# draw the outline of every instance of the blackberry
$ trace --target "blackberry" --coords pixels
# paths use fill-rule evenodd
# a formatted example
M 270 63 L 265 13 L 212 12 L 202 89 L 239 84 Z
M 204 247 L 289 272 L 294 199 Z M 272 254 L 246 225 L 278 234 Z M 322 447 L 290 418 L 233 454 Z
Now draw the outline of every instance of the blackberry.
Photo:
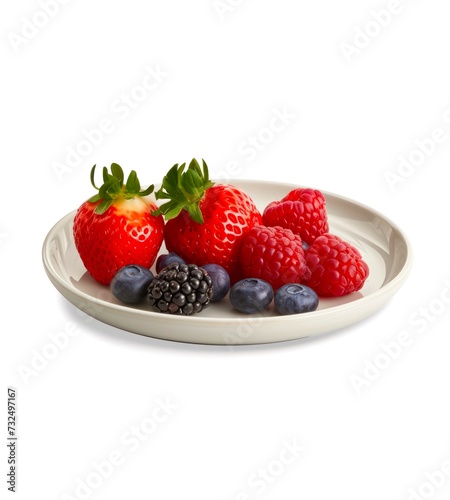
M 210 304 L 213 291 L 212 279 L 204 269 L 194 264 L 181 264 L 178 262 L 173 262 L 166 267 L 153 279 L 148 288 L 148 298 L 149 304 L 161 312 L 172 314 L 190 315 L 201 311 Z

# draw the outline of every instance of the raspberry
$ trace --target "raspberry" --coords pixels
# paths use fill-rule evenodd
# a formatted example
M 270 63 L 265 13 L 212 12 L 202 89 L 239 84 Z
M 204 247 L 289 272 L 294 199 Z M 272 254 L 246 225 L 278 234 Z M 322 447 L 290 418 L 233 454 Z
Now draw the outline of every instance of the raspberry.
M 270 203 L 266 208 L 263 214 L 263 224 L 267 226 L 280 226 L 289 229 L 299 236 L 310 246 L 317 237 L 329 231 L 327 218 L 325 197 L 320 191 L 307 188 L 298 188 L 291 191 L 281 200 Z
M 318 237 L 305 253 L 306 257 L 306 262 L 311 272 L 311 276 L 306 282 L 307 285 L 315 290 L 318 295 L 331 297 L 336 296 L 342 296 L 361 289 L 369 273 L 369 269 L 358 250 L 347 242 L 335 235 L 328 233 Z
M 310 272 L 306 265 L 305 256 L 301 238 L 290 230 L 278 226 L 272 227 L 266 227 L 262 225 L 256 225 L 244 235 L 240 252 L 240 262 L 242 272 L 245 278 L 257 278 L 267 281 L 276 290 L 285 284 L 302 282 L 310 277 Z

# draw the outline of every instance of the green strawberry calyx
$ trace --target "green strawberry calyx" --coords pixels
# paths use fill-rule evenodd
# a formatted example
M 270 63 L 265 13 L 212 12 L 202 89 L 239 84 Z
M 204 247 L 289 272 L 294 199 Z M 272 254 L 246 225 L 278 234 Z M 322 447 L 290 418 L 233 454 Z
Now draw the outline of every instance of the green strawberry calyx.
M 90 173 L 90 178 L 92 186 L 99 192 L 87 200 L 92 203 L 101 202 L 94 208 L 94 213 L 101 215 L 111 206 L 114 201 L 123 200 L 131 200 L 137 196 L 142 197 L 146 196 L 152 193 L 154 189 L 154 185 L 150 185 L 146 190 L 141 190 L 141 186 L 135 170 L 131 171 L 125 183 L 124 182 L 124 170 L 116 163 L 111 163 L 111 173 L 109 173 L 107 167 L 103 167 L 103 184 L 99 187 L 97 187 L 94 180 L 96 165 L 93 166 Z
M 202 159 L 202 168 L 195 158 L 190 163 L 187 169 L 185 162 L 181 165 L 175 164 L 168 172 L 163 179 L 161 187 L 155 194 L 156 199 L 166 199 L 170 200 L 161 205 L 157 211 L 153 212 L 153 216 L 163 214 L 166 220 L 172 219 L 179 215 L 182 210 L 186 210 L 192 219 L 196 222 L 200 224 L 204 222 L 203 216 L 199 205 L 207 190 L 215 184 L 209 178 L 208 168 L 206 162 Z

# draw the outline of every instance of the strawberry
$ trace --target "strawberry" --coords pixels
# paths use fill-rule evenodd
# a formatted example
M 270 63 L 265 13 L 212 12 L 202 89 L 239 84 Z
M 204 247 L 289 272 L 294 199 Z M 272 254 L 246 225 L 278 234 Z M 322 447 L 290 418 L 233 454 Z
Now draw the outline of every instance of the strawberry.
M 257 278 L 267 281 L 275 290 L 288 283 L 301 283 L 310 277 L 310 271 L 307 266 L 301 238 L 290 230 L 279 226 L 269 227 L 261 225 L 256 225 L 247 232 L 243 239 L 240 252 L 240 265 L 245 278 Z
M 98 189 L 94 182 L 95 164 L 91 171 L 91 183 L 98 192 L 80 206 L 75 216 L 73 230 L 75 245 L 82 261 L 90 275 L 101 284 L 109 285 L 116 272 L 123 266 L 133 264 L 149 268 L 153 264 L 163 240 L 164 222 L 162 216 L 156 216 L 150 213 L 157 209 L 157 205 L 149 196 L 154 190 L 153 184 L 141 192 L 141 186 L 135 171 L 131 171 L 124 185 L 124 171 L 118 164 L 113 163 L 109 174 L 107 167 L 103 168 L 103 185 Z
M 156 199 L 169 199 L 155 213 L 165 215 L 166 221 L 164 236 L 167 251 L 175 253 L 189 264 L 193 263 L 198 265 L 215 264 L 222 266 L 229 273 L 231 282 L 235 282 L 241 278 L 238 263 L 239 247 L 242 236 L 253 226 L 262 222 L 261 215 L 251 198 L 239 188 L 229 184 L 215 184 L 209 178 L 208 168 L 204 160 L 202 169 L 194 158 L 185 172 L 186 164 L 175 164 L 164 178 L 160 190 L 156 192 Z
M 267 226 L 281 226 L 290 230 L 299 235 L 310 246 L 318 236 L 328 231 L 328 226 L 325 197 L 320 191 L 307 188 L 298 188 L 291 191 L 281 200 L 270 203 L 263 212 L 263 223 Z
M 315 290 L 318 295 L 323 296 L 342 296 L 360 290 L 369 274 L 369 269 L 358 250 L 353 246 L 339 237 L 329 233 L 327 233 L 317 238 L 311 246 L 306 251 L 306 262 L 312 273 L 310 278 L 306 282 L 307 285 Z

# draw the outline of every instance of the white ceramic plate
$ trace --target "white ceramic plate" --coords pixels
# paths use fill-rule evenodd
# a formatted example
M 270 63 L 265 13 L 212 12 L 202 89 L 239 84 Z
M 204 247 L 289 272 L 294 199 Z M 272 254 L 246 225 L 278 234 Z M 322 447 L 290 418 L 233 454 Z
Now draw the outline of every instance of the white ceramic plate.
M 131 332 L 161 339 L 193 343 L 229 345 L 268 343 L 295 339 L 324 333 L 353 324 L 377 311 L 388 301 L 404 282 L 410 269 L 412 259 L 410 246 L 406 238 L 396 226 L 379 213 L 363 205 L 331 193 L 323 192 L 326 198 L 330 232 L 337 234 L 358 248 L 370 269 L 370 274 L 362 290 L 341 298 L 321 299 L 317 311 L 304 314 L 280 316 L 271 308 L 267 313 L 256 315 L 242 315 L 232 308 L 227 298 L 217 304 L 213 304 L 199 314 L 187 317 L 173 316 L 151 311 L 144 305 L 138 307 L 124 305 L 114 298 L 108 287 L 98 284 L 86 271 L 79 257 L 73 241 L 72 228 L 75 211 L 65 216 L 48 233 L 43 246 L 43 263 L 50 280 L 63 296 L 77 307 L 100 321 Z M 241 188 L 252 197 L 259 209 L 263 210 L 269 202 L 283 198 L 294 186 L 290 184 L 245 180 L 232 180 L 231 183 Z

